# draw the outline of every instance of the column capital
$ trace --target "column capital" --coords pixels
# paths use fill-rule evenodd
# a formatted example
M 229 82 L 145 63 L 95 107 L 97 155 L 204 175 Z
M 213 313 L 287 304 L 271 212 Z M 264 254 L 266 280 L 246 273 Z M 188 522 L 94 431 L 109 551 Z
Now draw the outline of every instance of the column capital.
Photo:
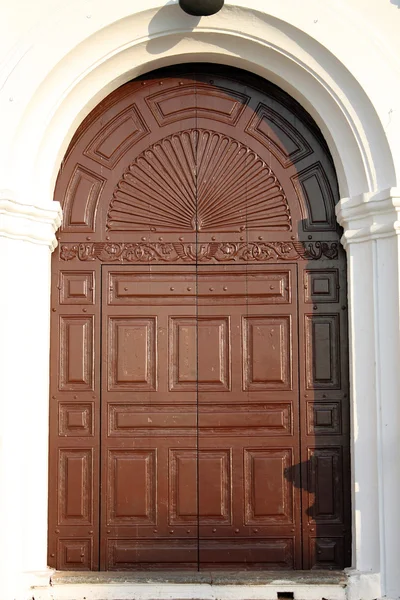
M 342 243 L 345 248 L 352 243 L 359 243 L 384 237 L 389 237 L 400 234 L 400 222 L 399 218 L 400 210 L 400 188 L 389 188 L 375 193 L 370 192 L 347 198 L 342 198 L 336 206 L 336 213 L 339 224 L 343 227 L 344 231 L 342 238 Z
M 0 237 L 3 237 L 25 241 L 35 244 L 48 246 L 52 252 L 57 245 L 57 240 L 55 234 L 61 223 L 62 211 L 60 204 L 57 202 L 53 202 L 45 206 L 39 206 L 26 204 L 16 200 L 12 192 L 8 190 L 0 190 Z

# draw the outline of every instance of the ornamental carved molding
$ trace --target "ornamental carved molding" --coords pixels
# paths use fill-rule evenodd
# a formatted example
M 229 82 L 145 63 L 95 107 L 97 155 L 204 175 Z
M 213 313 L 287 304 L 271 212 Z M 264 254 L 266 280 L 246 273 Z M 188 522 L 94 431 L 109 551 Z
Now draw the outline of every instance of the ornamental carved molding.
M 118 262 L 123 263 L 215 263 L 238 262 L 257 262 L 311 260 L 329 259 L 337 260 L 339 243 L 322 241 L 304 242 L 291 242 L 237 242 L 185 243 L 151 243 L 145 242 L 123 243 L 105 243 L 101 242 L 81 243 L 62 243 L 60 250 L 60 258 L 64 261 L 100 261 L 106 263 Z

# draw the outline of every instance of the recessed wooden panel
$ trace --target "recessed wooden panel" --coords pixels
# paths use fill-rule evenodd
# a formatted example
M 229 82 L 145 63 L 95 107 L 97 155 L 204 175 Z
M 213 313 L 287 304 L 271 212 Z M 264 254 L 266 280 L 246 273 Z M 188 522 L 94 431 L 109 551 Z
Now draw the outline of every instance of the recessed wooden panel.
M 340 359 L 339 355 L 340 343 L 339 314 L 316 314 L 316 315 L 305 315 L 306 359 L 306 379 L 307 389 L 340 389 Z
M 60 281 L 59 286 L 60 290 L 59 297 L 60 304 L 73 305 L 77 304 L 79 305 L 94 304 L 94 272 L 92 271 L 87 272 L 75 271 L 60 271 Z
M 208 303 L 223 305 L 242 304 L 244 291 L 246 295 L 246 304 L 288 304 L 292 302 L 291 291 L 291 270 L 259 270 L 251 272 L 237 268 L 237 272 L 227 273 L 221 279 L 221 272 L 203 271 L 193 275 L 193 281 L 188 280 L 187 273 L 159 272 L 109 273 L 109 287 L 108 304 L 113 305 L 123 305 L 127 306 L 144 305 L 176 305 L 176 303 L 187 305 L 195 305 L 197 297 L 203 306 Z
M 210 90 L 209 86 L 203 87 L 200 82 L 195 85 L 181 85 L 149 96 L 146 100 L 151 111 L 161 127 L 176 121 L 196 117 L 210 117 L 216 120 L 234 125 L 239 118 L 249 100 L 248 96 L 239 92 L 216 87 Z
M 341 405 L 340 401 L 335 402 L 307 402 L 307 430 L 309 435 L 318 434 L 322 435 L 341 434 L 342 430 L 341 423 Z
M 93 461 L 91 449 L 60 449 L 59 454 L 59 478 L 58 525 L 90 525 L 92 522 L 92 502 L 93 492 L 92 487 Z
M 57 569 L 60 570 L 74 571 L 81 570 L 86 571 L 92 569 L 92 540 L 90 539 L 63 538 L 58 540 L 58 552 Z
M 110 538 L 105 542 L 107 545 L 107 570 L 127 570 L 133 568 L 137 568 L 141 565 L 148 567 L 150 565 L 172 565 L 177 569 L 182 569 L 187 565 L 194 566 L 197 570 L 198 550 L 198 546 L 197 539 L 143 539 L 139 540 L 131 539 L 116 539 Z
M 196 317 L 184 317 L 170 318 L 170 342 L 169 365 L 170 389 L 174 391 L 228 391 L 230 387 L 230 326 L 228 317 Z
M 197 474 L 197 461 L 198 453 L 197 449 L 181 449 L 177 450 L 171 449 L 169 452 L 169 524 L 178 524 L 197 525 L 198 519 L 198 497 Z
M 125 436 L 129 437 L 148 436 L 195 436 L 197 433 L 197 408 L 195 404 L 189 405 L 180 405 L 178 411 L 176 405 L 145 405 L 125 404 L 120 403 L 116 404 L 109 404 L 108 409 L 108 436 Z
M 141 139 L 149 133 L 149 131 L 136 105 L 131 105 L 106 124 L 91 142 L 84 152 L 86 156 L 111 169 L 125 153 Z
M 110 390 L 130 390 L 135 391 L 144 390 L 153 391 L 157 389 L 156 317 L 112 317 L 109 321 L 108 385 Z
M 304 219 L 303 224 L 304 231 L 335 231 L 336 225 L 334 207 L 335 205 L 333 192 L 331 186 L 321 163 L 317 162 L 294 176 L 292 178 L 298 197 Z
M 343 569 L 347 561 L 344 554 L 344 542 L 343 538 L 337 537 L 318 537 L 309 539 L 310 559 L 311 563 L 309 568 L 320 569 Z
M 213 450 L 203 449 L 198 450 L 198 459 L 199 463 L 198 468 L 199 504 L 199 523 L 203 525 L 210 524 L 230 524 L 232 519 L 231 510 L 231 491 L 232 487 L 231 476 L 231 449 L 217 449 Z
M 268 569 L 294 569 L 294 537 L 281 538 L 275 537 L 269 537 L 261 539 L 228 539 L 215 541 L 201 538 L 199 548 L 199 559 L 203 568 L 213 569 L 217 565 L 226 565 L 226 568 L 235 563 L 235 570 L 245 567 L 255 567 L 259 566 Z M 248 561 L 251 556 L 251 562 Z
M 285 474 L 286 470 L 290 468 L 293 461 L 291 449 L 249 449 L 244 451 L 244 458 L 245 476 L 244 480 L 245 514 L 245 523 L 251 525 L 291 523 L 293 519 L 293 493 L 291 484 Z
M 110 450 L 108 457 L 108 497 L 107 524 L 123 523 L 130 524 L 156 524 L 157 461 L 156 456 L 156 450 L 135 450 Z
M 252 391 L 277 389 L 291 389 L 291 322 L 289 316 L 276 317 L 262 316 L 256 317 L 243 317 L 242 323 L 243 331 L 243 382 L 244 390 Z
M 94 432 L 94 426 L 93 403 L 83 403 L 61 402 L 59 404 L 59 435 L 68 437 L 93 436 Z
M 230 524 L 232 519 L 231 510 L 231 449 L 225 449 L 211 450 L 207 449 L 181 449 L 179 450 L 170 450 L 169 462 L 170 502 L 170 524 L 187 524 L 196 525 L 198 522 L 203 525 L 212 524 Z
M 63 219 L 62 230 L 74 232 L 93 232 L 94 230 L 97 206 L 105 180 L 81 165 L 77 165 L 72 175 L 67 189 L 65 195 L 63 206 Z
M 198 426 L 203 434 L 214 433 L 220 436 L 255 436 L 260 435 L 265 436 L 288 435 L 292 434 L 292 407 L 290 403 L 284 404 L 277 403 L 263 404 L 253 404 L 247 403 L 240 405 L 222 405 L 211 402 L 207 405 L 203 401 L 198 413 Z
M 339 296 L 339 273 L 337 269 L 329 269 L 325 270 L 313 270 L 305 271 L 304 276 L 305 298 L 305 302 L 310 303 L 334 303 L 338 302 Z
M 261 143 L 267 147 L 285 168 L 290 166 L 301 160 L 311 154 L 313 150 L 297 128 L 290 123 L 280 114 L 271 108 L 261 103 L 256 110 L 246 129 L 247 132 Z
M 309 517 L 309 521 L 314 521 L 318 523 L 342 523 L 343 519 L 343 493 L 342 470 L 342 449 L 339 447 L 328 447 L 326 448 L 309 448 L 308 453 L 309 459 L 308 470 L 309 507 L 307 512 Z
M 93 342 L 93 330 L 94 316 L 88 316 L 84 317 L 71 315 L 69 316 L 60 316 L 60 346 L 59 355 L 60 359 L 59 372 L 59 389 L 65 391 L 92 390 L 94 381 Z

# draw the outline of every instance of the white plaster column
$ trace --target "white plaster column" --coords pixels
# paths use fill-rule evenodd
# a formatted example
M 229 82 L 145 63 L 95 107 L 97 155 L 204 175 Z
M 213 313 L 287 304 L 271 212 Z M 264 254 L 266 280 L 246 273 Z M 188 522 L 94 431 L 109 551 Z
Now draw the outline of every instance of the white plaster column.
M 61 210 L 58 202 L 46 207 L 31 206 L 15 201 L 9 191 L 0 192 L 0 415 L 0 599 L 5 600 L 26 598 L 26 586 L 34 582 L 36 575 L 47 570 L 47 494 L 48 480 L 49 332 L 50 290 L 50 255 L 56 245 L 55 232 L 61 222 Z
M 349 572 L 349 597 L 353 600 L 361 598 L 368 600 L 384 595 L 394 599 L 400 597 L 400 571 L 398 564 L 400 553 L 400 380 L 399 277 L 400 251 L 397 220 L 400 203 L 397 190 L 391 189 L 380 192 L 341 200 L 337 208 L 338 219 L 345 230 L 343 242 L 348 254 L 348 266 L 350 337 L 352 449 L 353 555 L 353 567 Z

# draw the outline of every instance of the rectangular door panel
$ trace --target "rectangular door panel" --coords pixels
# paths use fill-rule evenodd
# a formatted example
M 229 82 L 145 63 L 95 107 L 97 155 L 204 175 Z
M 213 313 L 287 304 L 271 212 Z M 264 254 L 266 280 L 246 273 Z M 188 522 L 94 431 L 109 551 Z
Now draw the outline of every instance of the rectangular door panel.
M 229 391 L 201 386 L 201 355 L 208 356 L 208 370 L 218 372 L 220 352 L 216 342 L 213 347 L 206 338 L 198 337 L 199 375 L 198 401 L 199 519 L 199 568 L 234 568 L 245 563 L 246 568 L 289 569 L 301 567 L 300 489 L 292 484 L 291 473 L 300 460 L 297 360 L 297 316 L 296 269 L 294 265 L 251 267 L 209 267 L 198 265 L 198 281 L 206 280 L 208 288 L 198 297 L 197 322 L 227 322 L 226 353 L 230 357 L 231 381 Z M 202 463 L 207 452 L 221 458 L 212 469 L 211 465 L 203 470 Z M 280 301 L 266 302 L 272 286 L 280 290 Z M 225 497 L 230 499 L 230 519 L 224 518 Z M 225 303 L 216 302 L 216 295 L 224 290 L 227 295 Z M 250 280 L 258 293 L 247 294 Z M 229 484 L 229 493 L 222 494 Z M 228 475 L 228 456 L 230 471 Z
M 175 565 L 187 569 L 197 569 L 198 554 L 197 417 L 197 336 L 195 293 L 195 269 L 174 267 L 171 273 L 164 268 L 103 267 L 103 360 L 102 429 L 102 458 L 101 561 L 102 568 L 110 570 L 154 568 L 171 568 Z M 182 284 L 191 288 L 190 303 L 183 304 L 172 292 Z M 166 305 L 159 300 L 165 297 L 170 299 Z

